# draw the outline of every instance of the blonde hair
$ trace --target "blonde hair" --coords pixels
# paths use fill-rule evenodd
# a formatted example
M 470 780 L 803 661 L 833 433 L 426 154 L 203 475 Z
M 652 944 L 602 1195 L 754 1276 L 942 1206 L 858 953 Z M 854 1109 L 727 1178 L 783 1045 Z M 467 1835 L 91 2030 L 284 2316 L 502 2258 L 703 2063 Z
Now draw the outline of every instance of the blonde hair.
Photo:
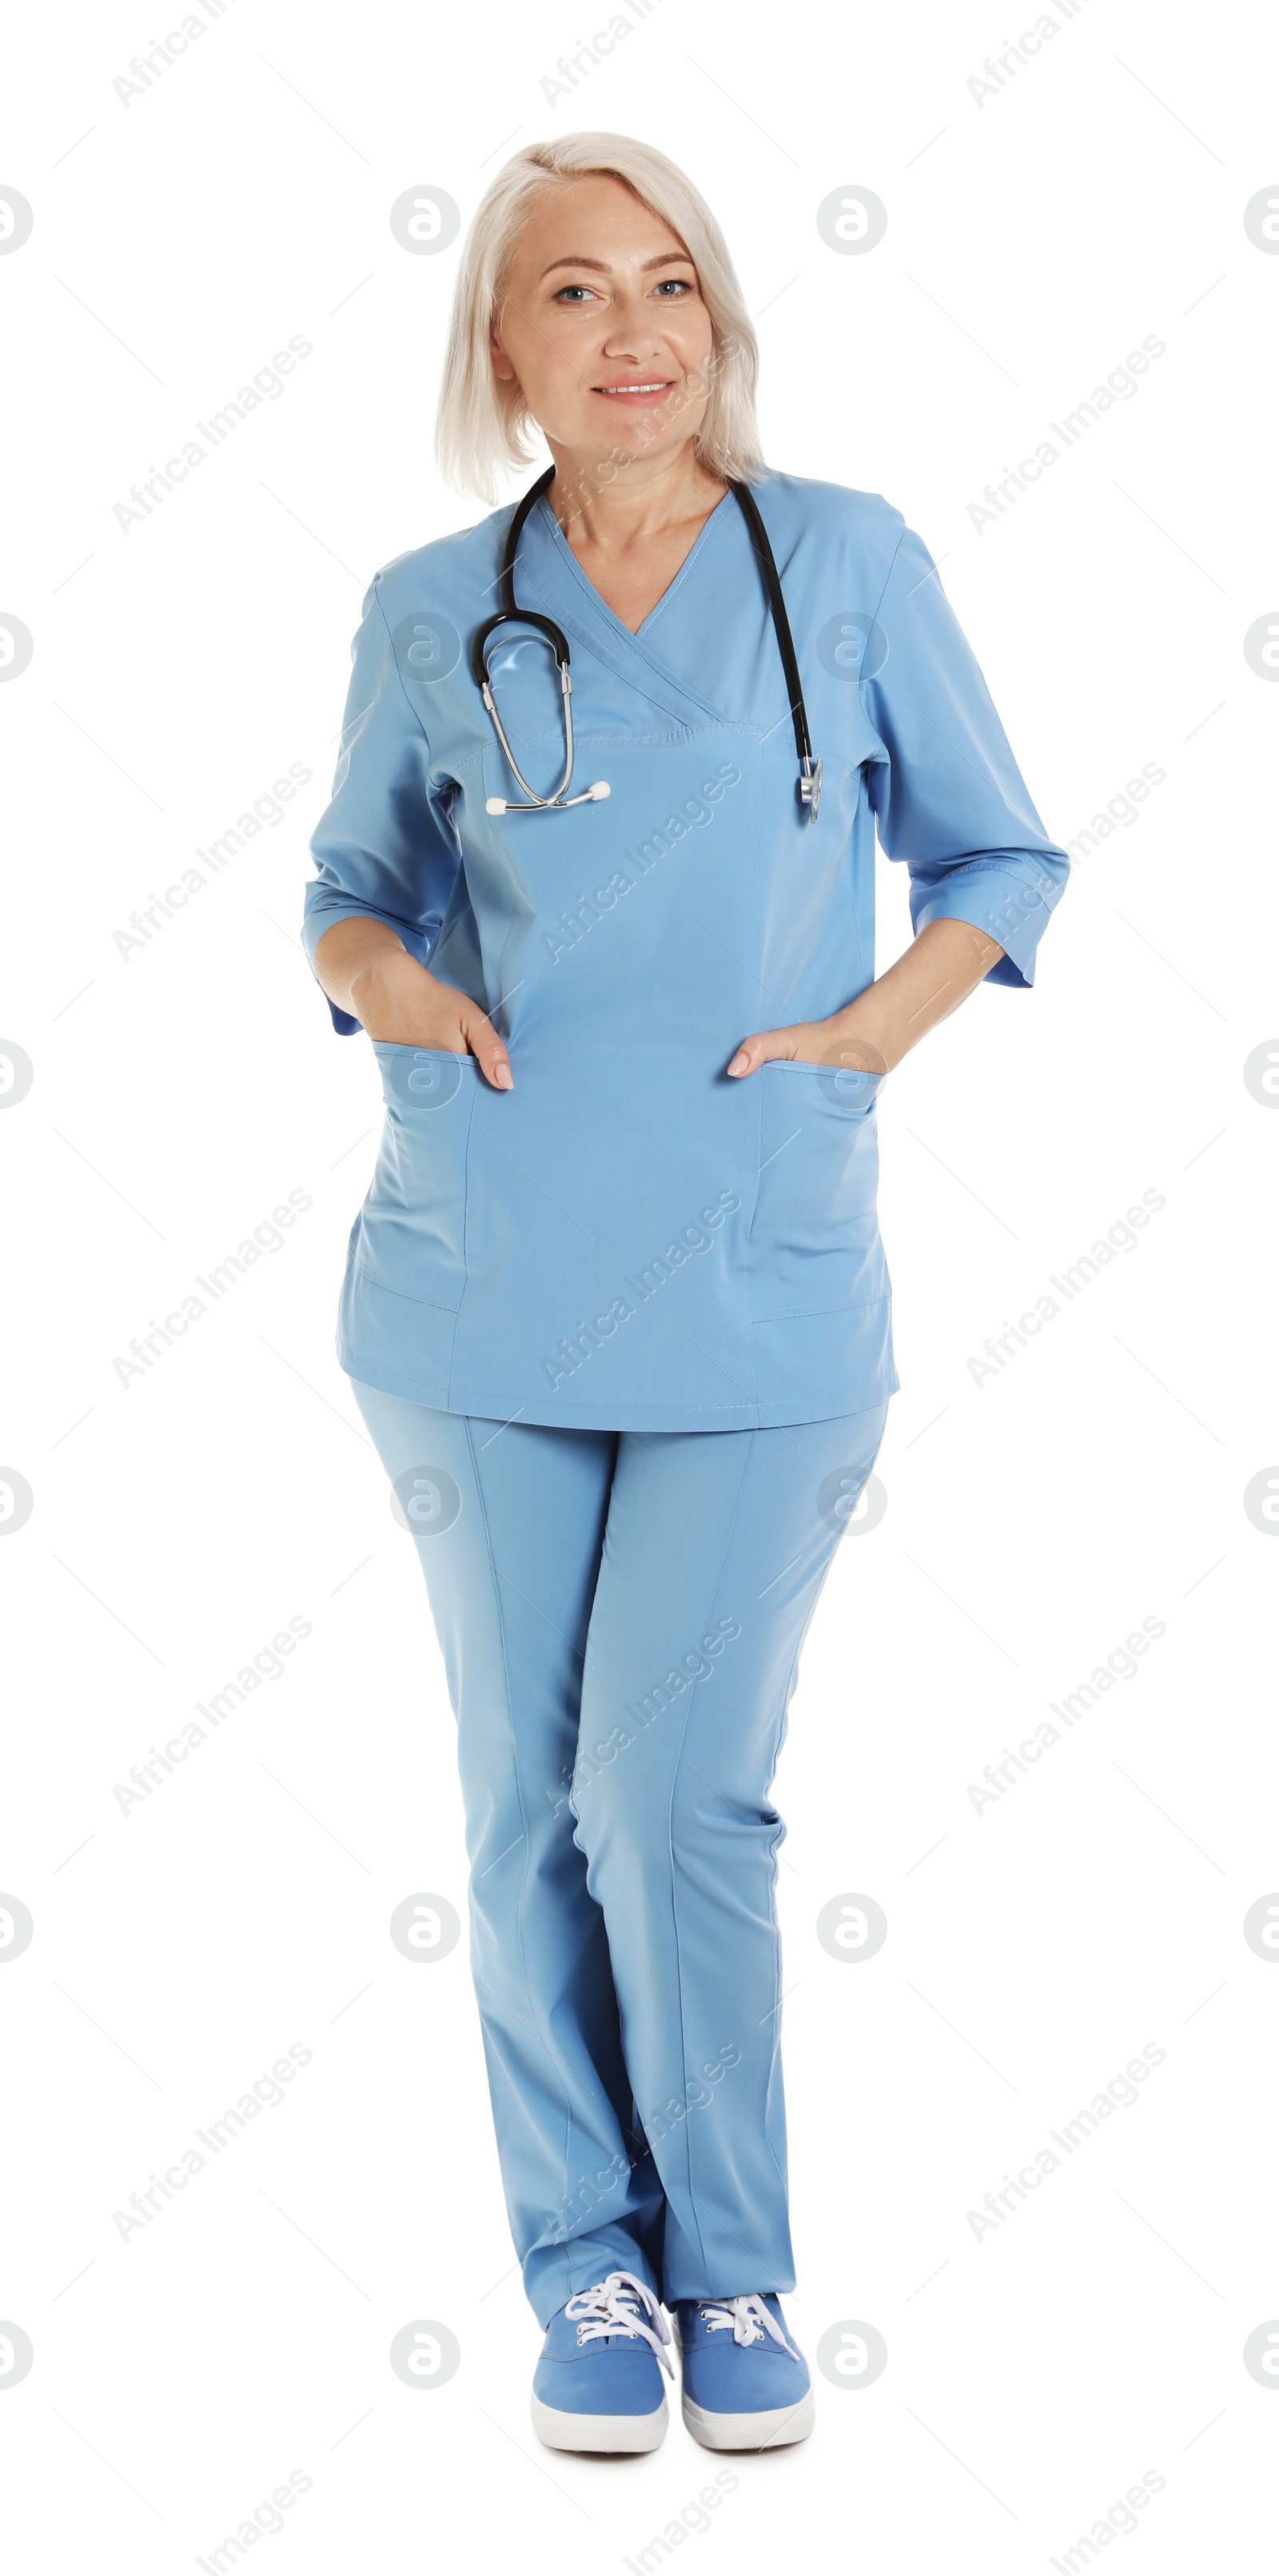
M 536 452 L 527 438 L 532 419 L 518 381 L 502 382 L 493 373 L 490 343 L 520 229 L 534 198 L 563 180 L 596 173 L 616 177 L 677 233 L 695 266 L 713 332 L 709 401 L 692 446 L 702 464 L 724 479 L 757 479 L 763 469 L 754 400 L 759 348 L 723 233 L 699 191 L 676 165 L 652 147 L 625 136 L 587 131 L 527 147 L 505 164 L 481 200 L 466 238 L 453 301 L 437 417 L 436 454 L 448 481 L 493 501 L 500 472 L 532 462 Z

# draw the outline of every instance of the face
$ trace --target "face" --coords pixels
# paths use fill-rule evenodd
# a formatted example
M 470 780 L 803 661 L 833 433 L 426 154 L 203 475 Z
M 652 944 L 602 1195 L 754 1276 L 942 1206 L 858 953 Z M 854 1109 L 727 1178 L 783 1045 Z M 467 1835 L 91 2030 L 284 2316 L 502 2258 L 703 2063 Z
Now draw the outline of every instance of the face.
M 492 343 L 494 372 L 502 382 L 517 381 L 558 462 L 571 457 L 586 465 L 624 450 L 633 457 L 666 457 L 694 436 L 706 412 L 713 333 L 694 265 L 670 226 L 613 177 L 592 174 L 547 188 L 534 202 L 516 247 Z

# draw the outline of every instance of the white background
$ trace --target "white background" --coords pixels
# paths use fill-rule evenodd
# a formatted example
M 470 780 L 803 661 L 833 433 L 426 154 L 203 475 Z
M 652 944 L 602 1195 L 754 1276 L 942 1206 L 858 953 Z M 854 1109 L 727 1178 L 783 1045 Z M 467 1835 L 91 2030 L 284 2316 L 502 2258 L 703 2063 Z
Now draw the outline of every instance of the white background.
M 1249 1094 L 1244 1060 L 1276 1038 L 1273 729 L 1279 695 L 1245 660 L 1243 635 L 1279 603 L 1273 494 L 1276 258 L 1247 238 L 1243 207 L 1277 181 L 1264 13 L 1094 0 L 980 106 L 967 82 L 1023 21 L 983 5 L 769 11 L 669 0 L 558 102 L 540 84 L 596 21 L 549 0 L 468 12 L 230 0 L 221 21 L 126 107 L 111 84 L 171 21 L 116 4 L 28 13 L 9 39 L 2 180 L 34 205 L 32 238 L 0 264 L 9 369 L 6 611 L 32 631 L 33 661 L 0 695 L 10 815 L 3 1034 L 33 1060 L 34 1086 L 0 1121 L 11 1237 L 3 1462 L 29 1480 L 35 1508 L 1 1551 L 11 1660 L 3 1885 L 31 1909 L 35 1938 L 1 1973 L 8 2179 L 0 2310 L 32 2338 L 35 2366 L 0 2392 L 11 2563 L 176 2570 L 215 2550 L 294 2469 L 313 2482 L 260 2551 L 310 2568 L 619 2567 L 659 2536 L 698 2565 L 1034 2568 L 1070 2549 L 1148 2469 L 1167 2482 L 1113 2550 L 1173 2569 L 1263 2563 L 1279 2396 L 1244 2368 L 1244 2338 L 1279 2312 L 1273 2027 L 1279 1989 L 1242 1918 L 1279 1880 L 1268 1619 L 1279 1555 L 1242 1493 L 1279 1455 L 1273 1365 L 1275 1103 Z M 387 225 L 403 190 L 438 185 L 469 215 L 508 148 L 585 125 L 641 135 L 683 163 L 719 212 L 760 330 L 768 459 L 888 495 L 932 546 L 1048 830 L 1067 843 L 1149 762 L 1167 780 L 1076 867 L 1029 995 L 988 987 L 893 1075 L 879 1111 L 901 1381 L 880 1463 L 887 1516 L 842 1546 L 812 1633 L 779 1779 L 798 2335 L 866 2319 L 889 2348 L 874 2386 L 818 2378 L 819 2430 L 801 2450 L 746 2460 L 713 2516 L 693 2502 L 715 2468 L 680 2428 L 640 2463 L 579 2462 L 539 2450 L 526 2411 L 538 2333 L 511 2262 L 464 1950 L 413 1966 L 388 1938 L 391 1908 L 414 1890 L 465 1900 L 452 1725 L 418 1568 L 332 1352 L 344 1240 L 373 1164 L 380 1092 L 366 1044 L 337 1042 L 296 941 L 310 830 L 326 799 L 362 590 L 378 564 L 477 515 L 433 471 L 432 407 L 458 251 L 411 256 Z M 285 2096 L 126 2242 L 112 2216 L 295 2041 L 313 2053 Z M 286 385 L 126 536 L 112 509 L 294 334 L 313 345 Z M 289 809 L 126 963 L 112 936 L 294 762 L 313 774 Z M 293 1616 L 312 1626 L 285 1669 L 127 1814 L 112 1791 Z M 313 1201 L 283 1243 L 127 1386 L 112 1363 L 293 1189 Z M 1032 2198 L 978 2240 L 967 2216 L 1149 2042 L 1165 2061 Z M 1166 354 L 980 536 L 967 506 L 1150 334 Z M 1148 1617 L 1167 1632 L 1027 1776 L 978 1813 L 966 1791 Z M 1149 1190 L 1167 1203 L 1032 1344 L 978 1386 L 967 1361 Z M 392 2334 L 421 2317 L 449 2325 L 463 2357 L 448 2385 L 410 2390 L 388 2366 Z M 873 1960 L 835 1960 L 816 1939 L 818 1909 L 848 1890 L 875 1896 L 890 1932 Z M 888 206 L 887 236 L 865 257 L 826 248 L 817 204 L 860 184 Z M 882 865 L 881 967 L 909 936 L 902 871 Z

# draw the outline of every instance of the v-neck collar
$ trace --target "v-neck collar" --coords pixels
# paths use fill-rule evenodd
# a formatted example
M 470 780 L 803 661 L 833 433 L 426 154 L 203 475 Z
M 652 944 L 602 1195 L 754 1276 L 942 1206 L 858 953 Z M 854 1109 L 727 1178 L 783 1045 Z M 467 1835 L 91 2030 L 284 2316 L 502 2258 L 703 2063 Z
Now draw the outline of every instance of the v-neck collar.
M 542 494 L 539 505 L 549 519 L 553 533 L 579 580 L 599 612 L 614 622 L 631 643 L 643 643 L 646 630 L 681 585 L 708 539 L 712 525 L 730 502 L 735 515 L 740 508 L 730 487 L 707 516 L 675 574 L 637 629 L 631 630 L 609 605 L 585 573 L 567 540 L 546 494 Z
M 548 605 L 570 631 L 617 675 L 684 723 L 693 709 L 704 721 L 732 725 L 734 720 L 702 696 L 654 650 L 647 631 L 697 565 L 713 529 L 731 504 L 731 515 L 740 517 L 740 507 L 730 488 L 708 516 L 678 570 L 637 631 L 632 631 L 607 603 L 580 566 L 544 494 L 526 524 L 526 534 L 535 527 L 549 550 L 542 566 L 553 590 L 567 595 L 549 598 Z M 540 597 L 547 599 L 547 584 L 531 569 L 521 576 Z

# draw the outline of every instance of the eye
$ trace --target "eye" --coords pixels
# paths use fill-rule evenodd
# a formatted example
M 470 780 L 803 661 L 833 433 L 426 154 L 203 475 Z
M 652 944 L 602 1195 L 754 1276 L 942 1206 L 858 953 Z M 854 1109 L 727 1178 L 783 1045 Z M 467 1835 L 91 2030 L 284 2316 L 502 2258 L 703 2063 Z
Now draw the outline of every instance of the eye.
M 671 278 L 660 282 L 655 291 L 658 297 L 664 300 L 679 300 L 695 291 L 693 281 L 679 278 Z
M 553 300 L 558 302 L 567 299 L 577 299 L 588 300 L 594 292 L 588 286 L 575 284 L 563 287 L 555 293 Z

